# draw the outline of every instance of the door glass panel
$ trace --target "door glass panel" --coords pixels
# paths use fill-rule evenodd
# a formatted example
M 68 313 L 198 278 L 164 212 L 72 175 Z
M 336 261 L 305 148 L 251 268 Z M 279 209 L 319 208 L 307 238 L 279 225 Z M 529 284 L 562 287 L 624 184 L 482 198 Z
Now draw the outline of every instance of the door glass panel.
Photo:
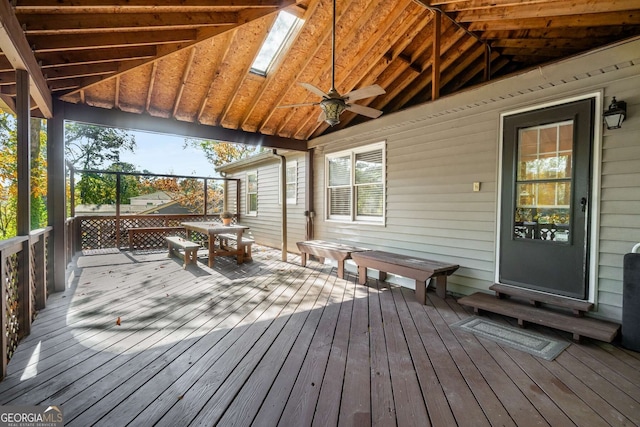
M 514 239 L 534 239 L 552 242 L 569 243 L 570 232 L 573 147 L 573 121 L 567 121 L 541 126 L 519 129 L 517 147 L 517 169 L 515 187 L 516 191 L 514 225 Z

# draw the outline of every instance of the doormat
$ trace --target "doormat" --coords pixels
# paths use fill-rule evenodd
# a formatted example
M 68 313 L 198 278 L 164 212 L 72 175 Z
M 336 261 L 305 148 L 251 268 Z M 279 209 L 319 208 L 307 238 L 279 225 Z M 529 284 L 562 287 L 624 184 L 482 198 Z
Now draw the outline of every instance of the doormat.
M 486 338 L 544 359 L 551 361 L 570 345 L 569 342 L 553 339 L 541 334 L 506 325 L 492 321 L 482 317 L 474 316 L 451 325 L 451 327 L 456 327 L 481 337 Z

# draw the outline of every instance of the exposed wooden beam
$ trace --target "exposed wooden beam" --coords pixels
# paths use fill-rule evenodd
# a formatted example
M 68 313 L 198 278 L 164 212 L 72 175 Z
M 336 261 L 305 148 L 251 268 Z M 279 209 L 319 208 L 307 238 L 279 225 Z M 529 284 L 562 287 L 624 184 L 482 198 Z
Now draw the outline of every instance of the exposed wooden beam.
M 15 115 L 17 114 L 16 108 L 15 101 L 11 96 L 1 93 L 0 94 L 0 109 L 1 109 L 6 112 L 9 112 Z
M 145 107 L 144 111 L 148 113 L 149 111 L 152 96 L 154 87 L 154 85 L 157 73 L 157 61 L 153 62 L 152 69 L 149 86 L 148 85 L 147 91 L 147 95 L 146 100 Z
M 61 9 L 67 12 L 76 11 L 80 13 L 87 10 L 111 10 L 118 9 L 133 10 L 137 9 L 155 12 L 161 12 L 175 10 L 185 11 L 200 10 L 250 8 L 279 7 L 282 0 L 181 0 L 177 2 L 170 0 L 73 0 L 61 2 L 52 2 L 49 0 L 20 0 L 16 8 L 23 13 L 29 13 L 30 10 L 39 11 L 43 10 L 56 11 Z
M 175 117 L 178 110 L 183 93 L 186 85 L 187 79 L 191 70 L 191 68 L 196 51 L 196 47 L 192 47 L 186 64 L 183 73 L 180 86 L 174 102 L 174 107 L 172 113 L 172 117 L 176 118 Z
M 25 27 L 25 31 L 27 35 L 90 33 L 109 32 L 127 30 L 135 31 L 148 30 L 154 30 L 161 28 L 176 30 L 183 28 L 196 28 L 210 26 L 236 25 L 240 23 L 239 13 L 233 12 L 222 12 L 220 13 L 201 13 L 127 14 L 58 14 L 54 15 L 46 14 L 30 14 L 19 16 L 21 22 Z
M 434 11 L 433 39 L 432 58 L 432 92 L 431 99 L 434 100 L 438 99 L 440 95 L 440 78 L 441 58 L 440 54 L 441 36 L 441 12 L 437 11 Z
M 640 25 L 640 13 L 618 12 L 611 13 L 591 14 L 582 15 L 532 18 L 493 20 L 473 21 L 469 23 L 469 31 L 504 30 L 541 29 L 555 28 L 553 29 L 561 29 L 597 26 L 609 25 L 613 26 L 634 25 Z
M 120 109 L 119 99 L 120 93 L 120 76 L 117 76 L 115 80 L 114 97 L 114 106 L 116 109 Z
M 115 128 L 135 130 L 197 138 L 222 141 L 271 148 L 307 151 L 307 142 L 288 138 L 254 133 L 180 121 L 176 120 L 131 113 L 113 109 L 105 109 L 78 104 L 64 103 L 65 119 Z
M 418 57 L 427 47 L 426 41 L 431 32 L 433 13 L 414 2 L 406 9 L 407 15 L 398 16 L 395 22 L 391 23 L 389 28 L 395 29 L 385 38 L 375 45 L 369 52 L 353 69 L 346 81 L 354 80 L 358 82 L 360 86 L 366 86 L 378 82 L 378 78 L 383 74 L 389 64 L 396 59 L 405 60 L 407 65 L 419 73 L 424 72 L 419 64 L 414 64 L 413 59 L 403 52 L 411 46 L 418 46 L 411 52 Z M 325 123 L 321 123 L 316 126 L 308 133 L 304 139 L 321 135 L 329 126 Z M 356 114 L 342 115 L 341 122 L 336 128 L 341 129 L 347 127 L 355 118 Z M 358 100 L 358 104 L 368 106 L 373 100 L 368 102 Z M 385 54 L 387 45 L 392 45 Z M 353 87 L 357 87 L 354 82 Z
M 240 127 L 246 130 L 245 125 L 253 113 L 266 92 L 274 83 L 277 79 L 281 67 L 285 61 L 285 55 L 279 55 L 272 67 L 272 71 L 266 77 L 259 91 L 255 95 L 250 105 L 240 122 Z M 306 21 L 316 12 L 321 1 L 314 0 L 302 15 L 297 16 L 304 21 Z M 302 29 L 300 29 L 295 32 L 294 39 L 290 41 L 291 45 L 295 44 L 301 39 Z M 293 6 L 288 9 L 293 9 Z
M 85 51 L 90 49 L 123 48 L 134 46 L 156 46 L 166 44 L 175 45 L 193 42 L 198 39 L 198 31 L 192 29 L 188 30 L 166 31 L 159 29 L 153 32 L 141 31 L 123 31 L 115 33 L 99 34 L 69 35 L 62 34 L 43 36 L 30 36 L 29 39 L 36 54 L 47 52 L 61 52 L 77 50 Z
M 604 1 L 582 0 L 572 0 L 571 2 L 559 1 L 548 1 L 543 4 L 538 3 L 528 4 L 524 4 L 520 3 L 507 6 L 501 6 L 497 5 L 493 7 L 462 11 L 456 14 L 456 19 L 461 22 L 487 21 L 509 19 L 519 19 L 540 18 L 547 19 L 560 16 L 577 18 L 579 15 L 600 14 L 605 13 L 626 12 L 638 8 L 638 4 L 637 0 L 612 0 Z
M 201 101 L 197 113 L 196 120 L 198 123 L 202 123 L 202 118 L 205 112 L 206 107 L 210 98 L 213 94 L 213 88 L 218 76 L 215 74 L 209 82 L 207 92 L 206 90 L 205 95 Z M 226 47 L 224 53 L 220 56 L 218 60 L 213 62 L 211 65 L 213 69 L 217 70 L 229 53 L 229 50 L 231 46 L 231 41 L 234 37 L 235 30 L 225 34 L 224 37 L 227 38 L 223 42 Z
M 355 65 L 353 59 L 374 48 L 379 41 L 380 37 L 396 20 L 411 2 L 393 4 L 386 1 L 377 2 L 373 1 L 363 10 L 358 10 L 358 5 L 351 5 L 343 12 L 338 14 L 339 18 L 338 27 L 343 26 L 348 30 L 346 35 L 338 35 L 336 61 L 336 87 L 342 94 L 350 92 L 355 87 L 345 85 L 346 79 Z M 310 129 L 315 129 L 320 123 L 317 119 L 319 113 L 308 114 L 296 123 L 288 124 L 295 118 L 300 119 L 300 113 L 295 117 L 296 108 L 280 126 L 278 133 L 287 126 L 294 129 L 293 135 L 302 137 L 309 134 Z M 317 72 L 311 83 L 317 86 L 324 82 L 329 82 L 332 65 L 330 60 L 323 64 L 322 68 Z M 306 91 L 305 102 L 318 100 L 316 96 Z M 350 19 L 355 19 L 351 23 Z
M 261 42 L 255 43 L 251 43 L 246 55 L 249 60 L 245 62 L 245 67 L 241 71 L 238 76 L 233 76 L 236 81 L 231 91 L 231 96 L 229 97 L 220 114 L 219 123 L 224 123 L 230 110 L 232 107 L 238 95 L 239 91 L 246 79 L 250 71 L 253 61 L 261 47 L 267 35 L 275 20 L 276 16 L 274 14 L 269 21 L 264 23 L 254 36 Z
M 53 115 L 52 99 L 51 94 L 45 79 L 31 50 L 28 42 L 16 17 L 11 9 L 8 1 L 0 1 L 0 48 L 15 70 L 26 70 L 30 77 L 30 93 L 44 117 L 49 118 Z
M 128 47 L 97 49 L 92 49 L 62 52 L 54 52 L 40 53 L 35 56 L 40 63 L 43 70 L 49 68 L 103 63 L 141 59 L 147 59 L 152 58 L 157 54 L 155 46 L 132 46 Z
M 194 44 L 205 40 L 230 30 L 226 25 L 221 27 L 200 28 L 197 33 L 197 39 L 191 42 L 183 43 L 169 48 L 166 46 L 159 47 L 157 56 L 155 60 L 160 59 L 160 58 L 190 47 Z M 249 17 L 256 19 L 274 12 L 274 9 L 270 8 L 261 9 L 263 14 L 246 14 L 240 13 L 239 21 L 235 28 L 248 22 L 246 19 Z M 80 87 L 85 88 L 92 86 L 102 81 L 102 79 L 90 78 L 80 83 Z M 281 8 L 285 8 L 296 3 L 297 0 L 282 0 L 280 4 Z M 120 66 L 120 74 L 133 69 L 141 65 L 131 66 Z M 71 91 L 69 94 L 75 93 L 77 91 Z M 109 77 L 113 78 L 114 76 Z

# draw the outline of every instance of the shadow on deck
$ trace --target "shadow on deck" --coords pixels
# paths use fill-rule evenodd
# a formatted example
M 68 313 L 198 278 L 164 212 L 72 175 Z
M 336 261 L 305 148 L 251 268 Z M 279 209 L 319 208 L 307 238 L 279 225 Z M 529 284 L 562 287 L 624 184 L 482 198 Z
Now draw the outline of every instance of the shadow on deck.
M 311 262 L 308 269 L 300 267 L 297 255 L 282 263 L 279 251 L 254 246 L 253 262 L 237 265 L 233 259 L 220 259 L 212 269 L 202 262 L 183 270 L 181 260 L 160 253 L 124 252 L 80 256 L 72 285 L 65 293 L 53 294 L 9 364 L 7 377 L 0 385 L 1 405 L 61 405 L 67 425 L 231 425 L 379 425 L 383 426 L 518 425 L 640 425 L 640 355 L 615 346 L 593 341 L 571 345 L 551 363 L 448 326 L 472 315 L 452 298 L 443 300 L 429 292 L 427 306 L 418 305 L 412 291 L 370 280 L 367 286 L 358 286 L 353 275 L 338 280 L 332 267 Z M 571 338 L 541 327 L 540 331 L 564 340 Z M 492 319 L 507 324 L 505 319 L 494 315 Z

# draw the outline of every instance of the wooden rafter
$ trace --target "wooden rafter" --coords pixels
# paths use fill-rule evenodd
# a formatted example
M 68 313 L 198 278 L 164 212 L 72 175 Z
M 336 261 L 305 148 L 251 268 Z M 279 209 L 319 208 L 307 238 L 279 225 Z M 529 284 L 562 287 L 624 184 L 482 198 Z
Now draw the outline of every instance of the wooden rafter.
M 66 102 L 143 112 L 153 116 L 174 117 L 182 121 L 209 124 L 267 135 L 274 134 L 303 140 L 370 120 L 347 111 L 342 114 L 340 124 L 332 128 L 318 120 L 319 108 L 312 106 L 278 110 L 282 104 L 317 103 L 321 98 L 296 84 L 305 81 L 327 91 L 331 74 L 330 41 L 332 0 L 73 0 L 55 3 L 47 0 L 20 0 L 5 4 L 3 14 L 13 20 L 10 36 L 20 40 L 0 53 L 0 94 L 7 105 L 14 104 L 16 94 L 15 69 L 28 67 L 32 77 L 31 95 L 40 107 L 48 93 Z M 380 109 L 386 114 L 480 83 L 484 73 L 496 77 L 640 35 L 640 2 L 633 0 L 338 0 L 338 37 L 336 41 L 336 87 L 340 93 L 374 84 L 384 87 L 386 94 L 356 101 L 358 105 Z M 285 8 L 304 20 L 299 31 L 285 46 L 267 76 L 257 76 L 248 71 L 264 38 L 266 18 Z M 442 29 L 436 32 L 430 18 L 436 8 L 443 12 Z M 22 65 L 20 57 L 31 57 Z
M 42 114 L 47 118 L 53 117 L 53 109 L 52 98 L 45 79 L 29 46 L 27 39 L 22 31 L 21 26 L 9 6 L 9 2 L 3 1 L 0 4 L 0 48 L 5 56 L 15 69 L 26 70 L 30 78 L 30 94 L 35 101 Z
M 172 115 L 175 118 L 179 108 L 181 99 L 186 85 L 188 76 L 191 69 L 196 51 L 196 47 L 192 47 L 190 51 L 189 58 L 185 66 L 181 82 L 174 104 Z

